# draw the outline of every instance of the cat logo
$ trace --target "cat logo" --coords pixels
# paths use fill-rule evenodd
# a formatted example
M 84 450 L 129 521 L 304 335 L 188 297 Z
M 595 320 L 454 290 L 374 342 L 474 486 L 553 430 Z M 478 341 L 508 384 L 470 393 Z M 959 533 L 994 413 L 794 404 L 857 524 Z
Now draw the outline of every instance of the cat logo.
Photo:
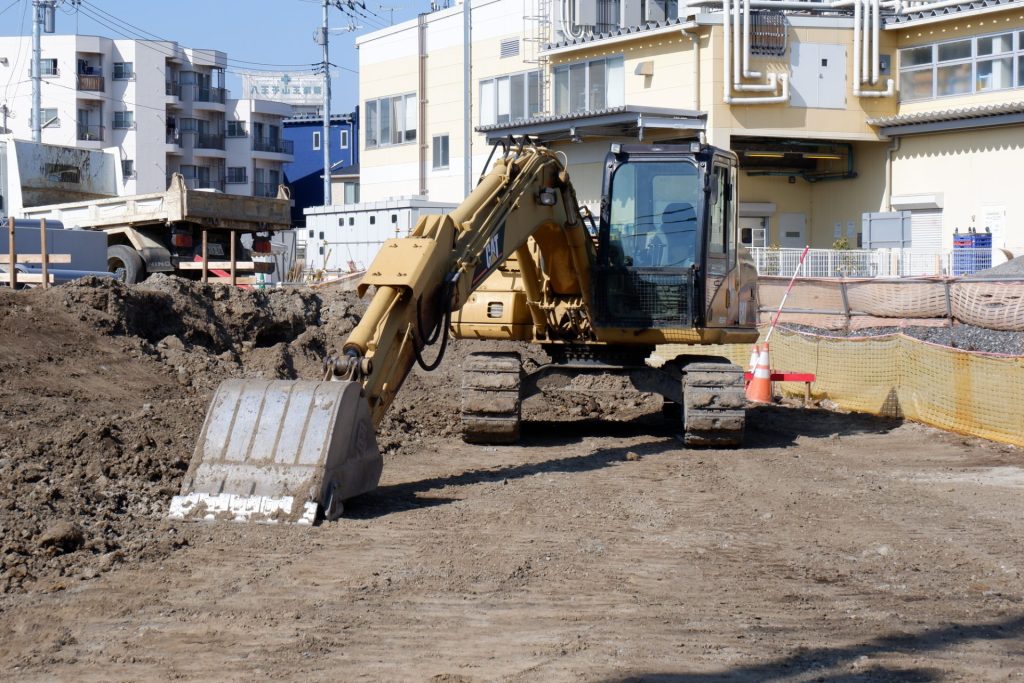
M 499 259 L 501 255 L 500 242 L 500 234 L 496 233 L 488 241 L 485 246 L 484 254 L 485 270 L 489 271 Z

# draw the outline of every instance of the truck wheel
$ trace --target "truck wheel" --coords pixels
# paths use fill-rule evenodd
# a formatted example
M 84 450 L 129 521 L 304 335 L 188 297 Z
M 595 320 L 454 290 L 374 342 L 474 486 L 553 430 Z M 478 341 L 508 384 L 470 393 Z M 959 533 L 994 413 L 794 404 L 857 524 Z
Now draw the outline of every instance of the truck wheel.
M 108 247 L 108 270 L 115 274 L 115 278 L 129 284 L 136 284 L 146 277 L 145 267 L 141 257 L 132 247 L 125 245 L 113 245 Z

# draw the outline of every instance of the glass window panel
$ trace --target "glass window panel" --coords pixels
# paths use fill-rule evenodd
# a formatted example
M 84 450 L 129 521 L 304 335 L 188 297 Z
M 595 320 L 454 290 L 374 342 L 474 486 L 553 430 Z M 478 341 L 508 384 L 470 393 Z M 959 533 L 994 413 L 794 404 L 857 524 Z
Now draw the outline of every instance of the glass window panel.
M 578 112 L 585 111 L 587 107 L 586 74 L 586 63 L 577 63 L 569 66 L 569 112 Z
M 593 61 L 589 63 L 589 89 L 587 106 L 587 110 L 594 111 L 606 108 L 606 93 L 605 60 Z
M 982 91 L 1004 89 L 1013 87 L 1013 57 L 1005 57 L 997 59 L 978 62 L 976 68 L 976 91 Z
M 525 118 L 526 104 L 526 94 L 525 90 L 526 74 L 512 75 L 510 80 L 511 86 L 511 116 L 512 120 L 519 120 Z
M 569 110 L 569 71 L 568 67 L 559 67 L 554 70 L 554 109 L 556 114 L 566 114 Z
M 392 132 L 392 110 L 389 99 L 380 100 L 380 118 L 379 137 L 381 145 L 390 144 Z
M 392 114 L 391 118 L 392 132 L 391 140 L 392 144 L 402 143 L 405 119 L 405 105 L 403 96 L 391 97 L 391 108 Z
M 971 43 L 971 39 L 948 43 L 938 44 L 938 61 L 943 62 L 970 58 L 972 54 Z
M 490 80 L 481 82 L 480 89 L 480 125 L 488 125 L 496 123 L 496 118 L 495 103 L 496 99 L 495 92 L 496 89 L 494 80 Z
M 934 96 L 933 87 L 933 70 L 930 68 L 911 71 L 907 71 L 901 72 L 900 87 L 901 98 L 905 100 L 927 98 Z
M 367 101 L 365 104 L 366 113 L 365 128 L 365 146 L 368 148 L 376 147 L 378 143 L 378 139 L 377 132 L 378 128 L 377 105 L 377 101 Z
M 527 77 L 527 116 L 531 117 L 540 112 L 540 78 L 539 73 L 535 71 L 530 71 Z
M 1024 87 L 1024 56 L 1017 56 L 1017 87 Z
M 947 66 L 942 66 L 937 68 L 937 96 L 947 95 L 971 93 L 971 64 L 966 63 Z
M 624 86 L 624 57 L 615 57 L 607 60 L 607 98 L 606 106 L 610 108 L 625 105 Z
M 507 76 L 497 79 L 497 123 L 507 123 L 510 119 L 510 80 Z
M 932 63 L 933 59 L 933 45 L 900 50 L 900 60 L 901 68 L 904 68 Z
M 1007 33 L 994 36 L 981 37 L 977 39 L 977 54 L 980 56 L 1004 53 L 1012 51 L 1012 33 Z
M 405 141 L 415 141 L 417 134 L 417 117 L 418 113 L 416 95 L 407 95 L 405 98 Z

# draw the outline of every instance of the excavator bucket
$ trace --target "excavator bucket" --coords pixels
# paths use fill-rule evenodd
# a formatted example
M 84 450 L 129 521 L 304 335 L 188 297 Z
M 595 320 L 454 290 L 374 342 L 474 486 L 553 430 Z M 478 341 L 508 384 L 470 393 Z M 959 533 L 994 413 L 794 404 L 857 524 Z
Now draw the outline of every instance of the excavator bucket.
M 219 520 L 313 524 L 321 513 L 326 520 L 341 516 L 342 501 L 377 488 L 383 464 L 378 450 L 370 414 L 359 383 L 269 380 L 231 380 L 223 382 L 215 393 L 179 495 L 172 499 L 169 515 L 170 519 Z

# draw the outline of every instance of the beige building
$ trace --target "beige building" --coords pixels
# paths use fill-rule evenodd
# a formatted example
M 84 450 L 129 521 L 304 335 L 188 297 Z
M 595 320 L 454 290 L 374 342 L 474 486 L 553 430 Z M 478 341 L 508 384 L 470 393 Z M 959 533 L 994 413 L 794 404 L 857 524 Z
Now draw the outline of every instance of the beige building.
M 565 153 L 581 202 L 597 208 L 601 166 L 610 142 L 704 140 L 738 153 L 742 171 L 739 191 L 744 240 L 752 246 L 829 247 L 839 238 L 861 243 L 866 213 L 903 212 L 906 245 L 918 249 L 949 250 L 955 229 L 991 230 L 994 244 L 1024 252 L 1024 198 L 1016 188 L 1024 134 L 1024 0 L 988 0 L 983 3 L 940 2 L 716 0 L 473 0 L 468 17 L 461 3 L 360 38 L 361 184 L 363 202 L 410 194 L 436 201 L 459 201 L 486 165 L 492 142 L 509 136 L 534 135 Z

